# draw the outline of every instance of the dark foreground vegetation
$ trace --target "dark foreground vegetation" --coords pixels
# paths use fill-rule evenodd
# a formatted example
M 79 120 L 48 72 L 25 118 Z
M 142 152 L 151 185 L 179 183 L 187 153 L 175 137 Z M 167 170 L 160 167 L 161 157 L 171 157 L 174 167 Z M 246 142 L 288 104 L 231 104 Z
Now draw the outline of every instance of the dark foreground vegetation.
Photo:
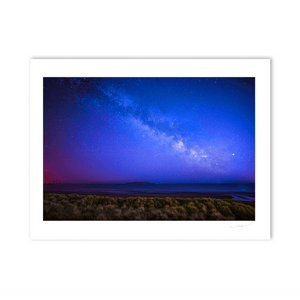
M 145 198 L 139 197 L 121 198 L 105 197 L 88 195 L 44 193 L 44 220 L 255 220 L 255 201 L 247 201 L 222 200 L 207 198 L 201 198 L 187 199 L 162 197 Z

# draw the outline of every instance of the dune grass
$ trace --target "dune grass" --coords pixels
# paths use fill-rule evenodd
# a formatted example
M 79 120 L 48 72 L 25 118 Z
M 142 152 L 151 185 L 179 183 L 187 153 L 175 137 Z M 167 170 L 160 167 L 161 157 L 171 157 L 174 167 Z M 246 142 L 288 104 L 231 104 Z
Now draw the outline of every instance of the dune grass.
M 91 195 L 64 194 L 44 193 L 44 220 L 255 220 L 255 201 L 247 201 L 222 200 L 207 198 L 196 198 L 192 199 L 149 197 L 145 198 L 139 197 L 119 198 L 95 196 Z

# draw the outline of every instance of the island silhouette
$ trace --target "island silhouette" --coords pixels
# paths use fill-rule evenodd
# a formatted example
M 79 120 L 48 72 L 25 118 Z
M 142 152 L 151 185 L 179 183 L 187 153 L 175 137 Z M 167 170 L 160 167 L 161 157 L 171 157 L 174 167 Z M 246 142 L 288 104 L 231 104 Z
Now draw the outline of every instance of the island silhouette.
M 138 185 L 142 184 L 147 185 L 145 184 L 149 185 L 152 185 L 156 183 L 142 182 L 128 182 L 123 184 L 128 185 Z

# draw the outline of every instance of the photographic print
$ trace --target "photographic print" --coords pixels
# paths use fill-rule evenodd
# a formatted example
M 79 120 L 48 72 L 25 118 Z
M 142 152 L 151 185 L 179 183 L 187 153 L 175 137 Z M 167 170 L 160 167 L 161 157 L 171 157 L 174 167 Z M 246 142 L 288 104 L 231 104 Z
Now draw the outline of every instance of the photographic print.
M 223 77 L 124 77 L 97 77 L 43 77 L 44 129 L 44 220 L 130 220 L 134 221 L 149 220 L 192 220 L 196 221 L 227 220 L 255 220 L 255 78 Z
M 264 239 L 270 237 L 270 59 L 31 59 L 30 147 L 30 238 L 35 239 L 167 240 L 214 239 Z

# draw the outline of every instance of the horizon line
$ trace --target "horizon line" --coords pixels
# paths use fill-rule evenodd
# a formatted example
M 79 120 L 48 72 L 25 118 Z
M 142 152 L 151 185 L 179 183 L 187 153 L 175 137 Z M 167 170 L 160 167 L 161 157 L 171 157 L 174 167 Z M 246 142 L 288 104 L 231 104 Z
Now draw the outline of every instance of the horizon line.
M 164 182 L 166 183 L 160 182 L 156 182 L 136 181 L 131 181 L 133 182 L 127 181 L 129 182 L 45 182 L 42 184 L 120 184 L 135 183 L 139 183 L 158 184 L 221 184 L 240 183 L 255 183 L 255 181 L 240 181 L 220 182 Z

